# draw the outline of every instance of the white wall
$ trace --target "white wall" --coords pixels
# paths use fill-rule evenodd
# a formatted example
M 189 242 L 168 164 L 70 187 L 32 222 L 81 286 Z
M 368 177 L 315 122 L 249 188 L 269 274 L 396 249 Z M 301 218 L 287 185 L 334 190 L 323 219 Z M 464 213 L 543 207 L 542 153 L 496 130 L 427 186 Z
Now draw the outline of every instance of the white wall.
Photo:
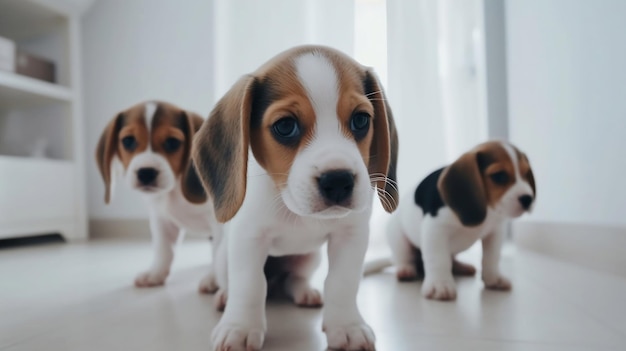
M 626 0 L 510 0 L 506 2 L 509 87 L 510 131 L 511 139 L 527 152 L 533 165 L 538 186 L 538 199 L 536 211 L 530 218 L 534 220 L 580 222 L 626 226 L 626 188 L 624 184 L 626 139 L 626 97 L 625 93 L 626 71 L 624 67 L 626 60 Z
M 101 132 L 110 119 L 119 111 L 145 99 L 164 99 L 207 116 L 214 101 L 213 36 L 213 2 L 209 0 L 189 0 L 181 1 L 159 0 L 99 0 L 85 15 L 82 22 L 83 42 L 84 91 L 86 127 L 86 145 L 89 157 L 87 164 L 89 217 L 94 218 L 136 218 L 145 217 L 146 211 L 140 198 L 134 193 L 123 191 L 119 185 L 112 203 L 106 207 L 103 200 L 104 188 L 92 155 Z

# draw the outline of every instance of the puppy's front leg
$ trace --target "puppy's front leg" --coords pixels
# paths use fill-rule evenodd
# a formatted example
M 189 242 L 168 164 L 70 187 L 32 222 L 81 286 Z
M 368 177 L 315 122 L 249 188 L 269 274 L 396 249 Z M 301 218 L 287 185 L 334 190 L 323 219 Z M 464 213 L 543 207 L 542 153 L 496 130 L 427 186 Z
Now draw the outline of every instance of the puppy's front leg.
M 136 287 L 150 287 L 163 285 L 166 279 L 169 274 L 174 255 L 174 246 L 179 236 L 180 230 L 175 224 L 163 218 L 159 217 L 157 213 L 153 211 L 149 215 L 149 220 L 152 238 L 152 244 L 154 248 L 154 256 L 152 265 L 150 269 L 138 275 L 135 280 Z
M 329 348 L 343 350 L 375 350 L 375 337 L 372 330 L 363 319 L 357 307 L 357 294 L 361 278 L 363 262 L 368 243 L 369 232 L 368 221 L 363 219 L 363 224 L 355 227 L 351 231 L 331 234 L 328 243 L 328 252 L 329 268 L 328 275 L 325 281 L 324 292 L 326 301 L 323 315 L 323 328 L 326 334 Z
M 422 293 L 427 299 L 446 300 L 454 300 L 456 297 L 456 292 L 455 283 L 452 274 L 452 255 L 449 248 L 449 237 L 447 231 L 424 223 L 422 235 L 422 256 L 424 265 L 425 277 L 422 286 Z
M 216 261 L 218 254 L 218 249 L 222 239 L 223 233 L 223 224 L 217 223 L 217 222 L 211 225 L 210 234 L 211 238 L 212 254 L 211 258 L 212 262 L 210 263 L 207 275 L 202 279 L 199 285 L 199 292 L 209 294 L 213 294 L 219 289 L 219 285 L 217 284 L 216 269 Z
M 486 288 L 494 290 L 510 290 L 512 286 L 511 282 L 501 274 L 499 268 L 500 254 L 506 233 L 506 224 L 503 224 L 491 234 L 482 239 L 483 254 L 482 263 L 482 278 Z
M 263 268 L 269 252 L 269 241 L 264 235 L 250 235 L 242 225 L 237 227 L 225 234 L 229 236 L 225 243 L 227 245 L 228 299 L 222 318 L 212 333 L 213 349 L 218 351 L 235 350 L 260 350 L 263 344 L 266 329 L 265 310 L 265 303 L 267 291 L 267 285 L 264 274 Z

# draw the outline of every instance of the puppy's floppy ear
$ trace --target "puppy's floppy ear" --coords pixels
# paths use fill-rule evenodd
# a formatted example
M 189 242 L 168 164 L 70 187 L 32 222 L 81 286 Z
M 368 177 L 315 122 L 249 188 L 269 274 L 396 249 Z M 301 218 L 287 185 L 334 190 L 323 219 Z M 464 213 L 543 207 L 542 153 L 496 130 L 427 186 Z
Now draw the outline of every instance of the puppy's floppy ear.
M 119 131 L 120 131 L 123 117 L 123 113 L 119 113 L 107 126 L 104 130 L 99 140 L 96 150 L 95 156 L 97 164 L 105 185 L 105 203 L 109 204 L 111 195 L 111 185 L 112 179 L 111 165 L 113 158 L 117 151 L 117 146 Z
M 531 165 L 530 166 L 530 161 L 525 153 L 521 153 L 526 160 L 529 166 L 529 168 L 527 176 L 527 180 L 533 192 L 533 196 L 536 200 L 537 193 L 536 192 L 536 185 L 533 171 Z
M 183 156 L 185 161 L 181 180 L 183 194 L 187 200 L 193 203 L 204 203 L 207 199 L 207 195 L 203 187 L 191 157 L 194 137 L 202 125 L 204 121 L 202 117 L 192 112 L 182 111 L 183 125 L 182 123 L 185 136 L 184 155 Z
M 217 218 L 221 222 L 225 222 L 231 219 L 237 213 L 243 202 L 246 190 L 248 154 L 250 131 L 250 123 L 253 89 L 255 78 L 251 76 L 244 76 L 222 97 L 202 126 L 194 139 L 194 145 L 192 149 L 192 157 L 202 183 L 213 199 Z
M 528 182 L 531 187 L 533 191 L 533 198 L 536 199 L 537 193 L 536 189 L 536 185 L 534 175 L 532 169 L 533 168 L 530 168 L 528 174 Z
M 466 153 L 445 169 L 442 173 L 438 183 L 438 188 L 443 200 L 455 213 L 464 226 L 475 226 L 481 224 L 486 217 L 487 211 L 487 204 L 486 191 L 481 173 L 480 164 L 480 152 L 476 151 L 471 151 Z
M 378 191 L 379 198 L 384 208 L 387 212 L 392 212 L 397 208 L 399 198 L 398 194 L 397 173 L 398 143 L 398 137 L 392 113 L 387 101 L 381 85 L 373 72 L 366 71 L 363 83 L 366 95 L 374 107 L 373 125 L 374 133 L 370 149 L 370 159 L 368 167 L 369 174 L 373 179 Z

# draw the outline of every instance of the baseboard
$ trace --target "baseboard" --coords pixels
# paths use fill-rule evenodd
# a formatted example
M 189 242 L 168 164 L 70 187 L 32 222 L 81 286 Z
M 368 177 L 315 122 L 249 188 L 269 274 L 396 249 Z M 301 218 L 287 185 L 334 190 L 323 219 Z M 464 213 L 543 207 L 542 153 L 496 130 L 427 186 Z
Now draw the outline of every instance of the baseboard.
M 90 219 L 89 224 L 89 233 L 91 239 L 98 238 L 141 238 L 150 239 L 151 236 L 149 227 L 149 223 L 147 219 Z
M 513 224 L 513 240 L 517 246 L 588 267 L 626 277 L 626 227 L 615 227 L 585 224 L 518 221 Z
M 90 239 L 112 238 L 123 238 L 144 239 L 149 240 L 151 236 L 148 219 L 90 219 L 89 224 L 89 235 Z M 186 232 L 184 237 L 201 238 L 209 237 L 206 233 L 202 233 Z

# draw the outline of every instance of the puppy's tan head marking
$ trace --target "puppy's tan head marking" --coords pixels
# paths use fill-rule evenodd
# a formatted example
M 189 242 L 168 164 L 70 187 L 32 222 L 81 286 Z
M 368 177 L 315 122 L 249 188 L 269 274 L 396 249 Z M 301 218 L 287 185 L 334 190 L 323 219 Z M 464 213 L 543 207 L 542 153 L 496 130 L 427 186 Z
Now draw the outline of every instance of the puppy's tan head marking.
M 530 195 L 532 201 L 535 195 L 534 180 L 527 158 L 510 144 L 496 141 L 491 141 L 479 145 L 463 155 L 443 171 L 438 184 L 439 190 L 445 203 L 456 213 L 462 223 L 467 226 L 473 226 L 481 224 L 486 217 L 487 208 L 496 208 L 500 206 L 506 206 L 505 213 L 516 217 L 515 211 L 520 214 L 531 205 L 521 198 Z M 516 210 L 510 210 L 514 205 Z M 521 210 L 517 210 L 519 206 Z
M 112 175 L 112 164 L 115 158 L 119 160 L 130 186 L 145 192 L 157 192 L 169 190 L 173 187 L 175 179 L 180 177 L 187 196 L 194 198 L 196 202 L 205 202 L 206 196 L 190 160 L 191 148 L 193 135 L 199 128 L 203 121 L 201 117 L 164 102 L 146 102 L 134 106 L 120 113 L 110 122 L 101 135 L 96 151 L 96 160 L 105 184 L 105 203 L 110 202 Z
M 249 147 L 258 162 L 273 180 L 277 189 L 282 191 L 289 187 L 288 179 L 297 157 L 327 135 L 333 135 L 332 124 L 340 126 L 336 130 L 357 145 L 363 163 L 376 178 L 374 183 L 386 191 L 381 191 L 381 200 L 389 212 L 396 208 L 398 194 L 395 190 L 395 164 L 397 156 L 397 138 L 391 114 L 387 106 L 380 85 L 374 75 L 343 54 L 328 48 L 316 46 L 304 46 L 287 51 L 277 56 L 251 74 L 240 79 L 218 103 L 199 132 L 193 158 L 205 187 L 213 195 L 218 219 L 223 222 L 232 218 L 241 206 L 246 193 L 247 160 Z M 317 69 L 324 74 L 332 70 L 330 79 L 319 78 L 311 71 Z M 304 173 L 312 173 L 307 162 L 300 161 L 299 169 Z M 316 181 L 314 177 L 304 179 L 309 182 Z M 339 84 L 331 88 L 336 79 Z M 362 128 L 365 132 L 359 133 L 358 128 Z M 388 176 L 391 181 L 385 183 Z

